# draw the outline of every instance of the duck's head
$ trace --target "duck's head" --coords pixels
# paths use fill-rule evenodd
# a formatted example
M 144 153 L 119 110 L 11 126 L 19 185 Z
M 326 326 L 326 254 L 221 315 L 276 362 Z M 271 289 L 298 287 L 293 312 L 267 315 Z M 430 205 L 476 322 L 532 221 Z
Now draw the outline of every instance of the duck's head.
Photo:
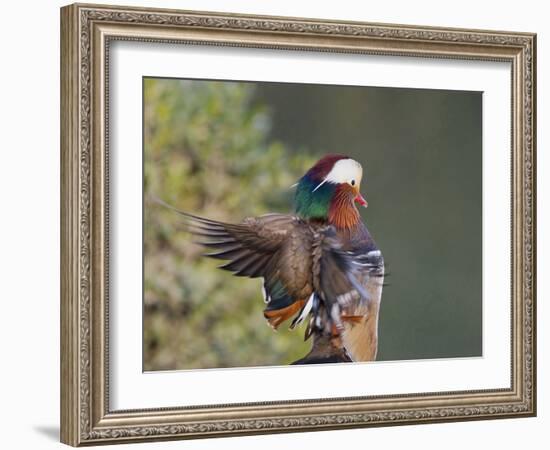
M 305 219 L 326 221 L 334 225 L 338 228 L 350 228 L 354 226 L 361 220 L 355 204 L 367 207 L 367 203 L 360 192 L 360 188 L 363 172 L 361 164 L 348 156 L 332 154 L 320 159 L 315 165 L 310 168 L 297 184 L 295 198 L 296 214 Z

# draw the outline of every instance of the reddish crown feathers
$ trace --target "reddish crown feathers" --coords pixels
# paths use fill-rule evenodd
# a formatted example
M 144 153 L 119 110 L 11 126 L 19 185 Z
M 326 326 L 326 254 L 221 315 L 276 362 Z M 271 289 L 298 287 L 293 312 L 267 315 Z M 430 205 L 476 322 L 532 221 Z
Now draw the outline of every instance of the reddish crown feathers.
M 337 154 L 328 154 L 322 158 L 312 167 L 308 171 L 305 175 L 312 179 L 321 181 L 327 176 L 334 166 L 337 161 L 344 159 L 350 159 L 350 157 L 348 156 Z

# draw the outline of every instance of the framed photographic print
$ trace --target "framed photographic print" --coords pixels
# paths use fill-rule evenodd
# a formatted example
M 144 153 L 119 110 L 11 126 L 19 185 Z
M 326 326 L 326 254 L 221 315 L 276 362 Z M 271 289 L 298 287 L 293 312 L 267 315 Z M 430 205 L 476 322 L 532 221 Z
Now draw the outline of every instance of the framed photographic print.
M 535 283 L 536 270 L 535 153 L 536 35 L 528 33 L 454 29 L 76 4 L 61 8 L 62 327 L 61 332 L 61 441 L 71 445 L 99 444 L 527 416 L 536 414 Z

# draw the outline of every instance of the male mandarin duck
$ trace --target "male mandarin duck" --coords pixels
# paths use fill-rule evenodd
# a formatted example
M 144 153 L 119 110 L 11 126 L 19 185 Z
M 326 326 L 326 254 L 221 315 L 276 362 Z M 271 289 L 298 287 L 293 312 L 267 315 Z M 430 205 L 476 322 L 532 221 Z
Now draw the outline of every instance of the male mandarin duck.
M 189 231 L 203 238 L 201 244 L 212 251 L 205 256 L 229 261 L 220 268 L 230 271 L 235 275 L 263 279 L 264 316 L 274 329 L 287 320 L 292 318 L 290 329 L 307 319 L 305 339 L 313 335 L 313 345 L 308 355 L 292 364 L 306 364 L 332 362 L 370 361 L 376 358 L 378 337 L 378 319 L 384 273 L 384 264 L 382 255 L 362 220 L 355 203 L 367 207 L 367 203 L 360 192 L 363 169 L 357 161 L 342 155 L 327 155 L 318 161 L 296 184 L 295 203 L 295 214 L 291 215 L 273 213 L 246 219 L 238 224 L 225 223 L 178 211 L 187 218 Z

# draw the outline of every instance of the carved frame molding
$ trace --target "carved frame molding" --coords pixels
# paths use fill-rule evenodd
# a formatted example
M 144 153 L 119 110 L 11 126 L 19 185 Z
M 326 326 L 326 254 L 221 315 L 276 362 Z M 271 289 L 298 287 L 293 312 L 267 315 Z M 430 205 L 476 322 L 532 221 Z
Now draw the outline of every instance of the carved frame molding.
M 536 309 L 536 247 L 535 96 L 536 38 L 534 34 L 333 21 L 74 4 L 61 9 L 61 241 L 61 374 L 61 441 L 73 446 L 134 441 L 318 430 L 351 427 L 529 416 L 536 414 Z M 110 411 L 108 394 L 108 184 L 108 89 L 109 45 L 114 40 L 129 40 L 312 51 L 345 52 L 437 58 L 508 61 L 512 68 L 512 284 L 512 386 L 508 389 L 311 400 L 150 410 Z

